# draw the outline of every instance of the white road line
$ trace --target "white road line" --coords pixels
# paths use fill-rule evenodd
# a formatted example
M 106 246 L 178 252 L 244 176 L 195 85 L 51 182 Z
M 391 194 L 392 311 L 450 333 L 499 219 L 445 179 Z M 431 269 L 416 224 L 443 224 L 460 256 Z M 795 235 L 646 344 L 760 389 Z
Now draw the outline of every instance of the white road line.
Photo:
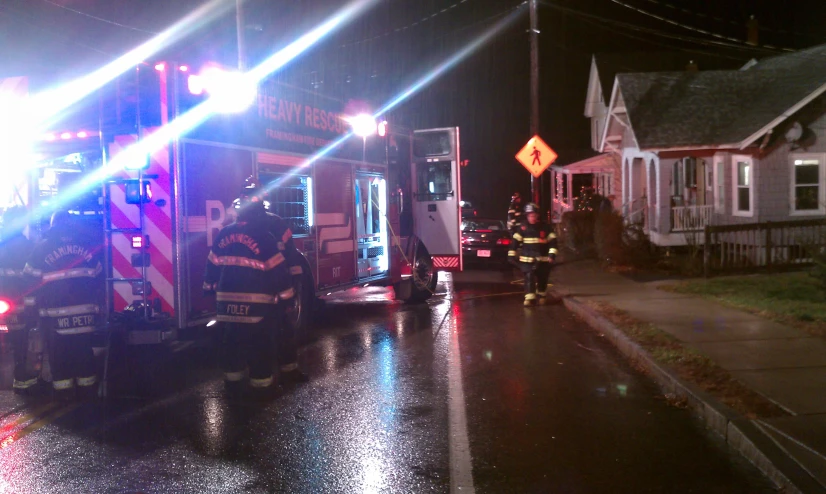
M 472 471 L 472 459 L 468 435 L 465 398 L 462 380 L 461 364 L 458 340 L 458 336 L 452 327 L 450 333 L 450 349 L 448 359 L 449 426 L 449 442 L 451 493 L 475 493 Z

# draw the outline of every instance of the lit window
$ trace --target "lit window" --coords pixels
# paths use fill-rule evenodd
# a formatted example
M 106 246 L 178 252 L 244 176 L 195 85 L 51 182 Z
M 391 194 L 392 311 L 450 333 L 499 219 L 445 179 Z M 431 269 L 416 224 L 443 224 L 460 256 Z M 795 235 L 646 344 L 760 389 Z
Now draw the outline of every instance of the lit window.
M 734 165 L 733 170 L 734 175 L 733 180 L 734 184 L 733 203 L 733 214 L 737 216 L 753 216 L 754 191 L 753 182 L 754 167 L 751 157 L 745 156 L 734 156 L 733 161 Z
M 791 214 L 821 214 L 826 211 L 824 207 L 824 196 L 826 192 L 821 184 L 824 180 L 823 164 L 825 159 L 820 155 L 805 154 L 807 155 L 791 155 Z

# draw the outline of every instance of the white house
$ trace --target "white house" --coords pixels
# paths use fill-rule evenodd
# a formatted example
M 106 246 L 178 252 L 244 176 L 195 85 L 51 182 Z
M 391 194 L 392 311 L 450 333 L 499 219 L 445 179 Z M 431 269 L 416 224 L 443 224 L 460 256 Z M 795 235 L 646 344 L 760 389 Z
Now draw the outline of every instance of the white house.
M 616 75 L 602 125 L 598 150 L 621 157 L 621 209 L 628 220 L 643 224 L 653 243 L 663 246 L 684 245 L 692 240 L 688 232 L 698 232 L 708 224 L 750 223 L 826 217 L 826 48 L 825 44 L 805 50 L 777 56 L 750 63 L 739 70 L 621 73 Z M 601 110 L 596 104 L 594 112 L 596 118 Z

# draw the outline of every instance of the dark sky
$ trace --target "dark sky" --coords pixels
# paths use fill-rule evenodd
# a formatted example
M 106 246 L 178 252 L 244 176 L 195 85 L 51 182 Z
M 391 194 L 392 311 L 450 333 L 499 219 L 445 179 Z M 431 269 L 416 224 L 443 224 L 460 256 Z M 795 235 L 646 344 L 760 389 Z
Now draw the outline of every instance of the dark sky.
M 574 162 L 589 145 L 589 122 L 582 116 L 591 56 L 594 52 L 673 51 L 715 57 L 735 67 L 743 61 L 780 52 L 764 45 L 797 49 L 825 42 L 826 0 L 549 0 L 540 2 L 540 135 L 560 153 L 560 163 Z M 463 171 L 463 197 L 474 202 L 483 214 L 501 214 L 514 187 L 528 192 L 529 176 L 512 158 L 529 136 L 529 67 L 528 18 L 526 14 L 507 30 L 399 108 L 391 117 L 414 127 L 461 126 L 464 157 L 472 161 Z M 469 42 L 522 2 L 518 0 L 382 0 L 377 6 L 285 69 L 284 77 L 299 85 L 313 86 L 343 99 L 364 99 L 377 106 L 442 59 Z M 120 55 L 201 4 L 201 0 L 0 0 L 0 76 L 29 75 L 35 85 L 46 86 L 86 72 Z M 247 0 L 247 37 L 251 64 L 304 31 L 344 2 L 340 0 Z M 234 0 L 227 0 L 228 12 L 163 54 L 190 63 L 210 59 L 231 64 L 235 62 Z M 744 46 L 747 19 L 753 14 L 760 24 L 760 48 Z

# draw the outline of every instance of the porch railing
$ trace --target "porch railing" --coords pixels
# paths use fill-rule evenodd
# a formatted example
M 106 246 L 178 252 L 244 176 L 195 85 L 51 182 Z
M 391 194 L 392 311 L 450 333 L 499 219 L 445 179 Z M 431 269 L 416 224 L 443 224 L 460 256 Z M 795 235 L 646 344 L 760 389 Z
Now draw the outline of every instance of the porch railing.
M 749 224 L 706 226 L 704 234 L 704 274 L 708 276 L 714 273 L 737 271 L 753 271 L 761 268 L 784 267 L 812 263 L 812 250 L 818 251 L 826 248 L 826 219 L 813 219 L 796 221 L 753 223 Z
M 700 206 L 680 206 L 671 208 L 671 232 L 700 231 L 706 226 L 710 224 L 711 217 L 713 210 L 713 205 L 704 205 Z

